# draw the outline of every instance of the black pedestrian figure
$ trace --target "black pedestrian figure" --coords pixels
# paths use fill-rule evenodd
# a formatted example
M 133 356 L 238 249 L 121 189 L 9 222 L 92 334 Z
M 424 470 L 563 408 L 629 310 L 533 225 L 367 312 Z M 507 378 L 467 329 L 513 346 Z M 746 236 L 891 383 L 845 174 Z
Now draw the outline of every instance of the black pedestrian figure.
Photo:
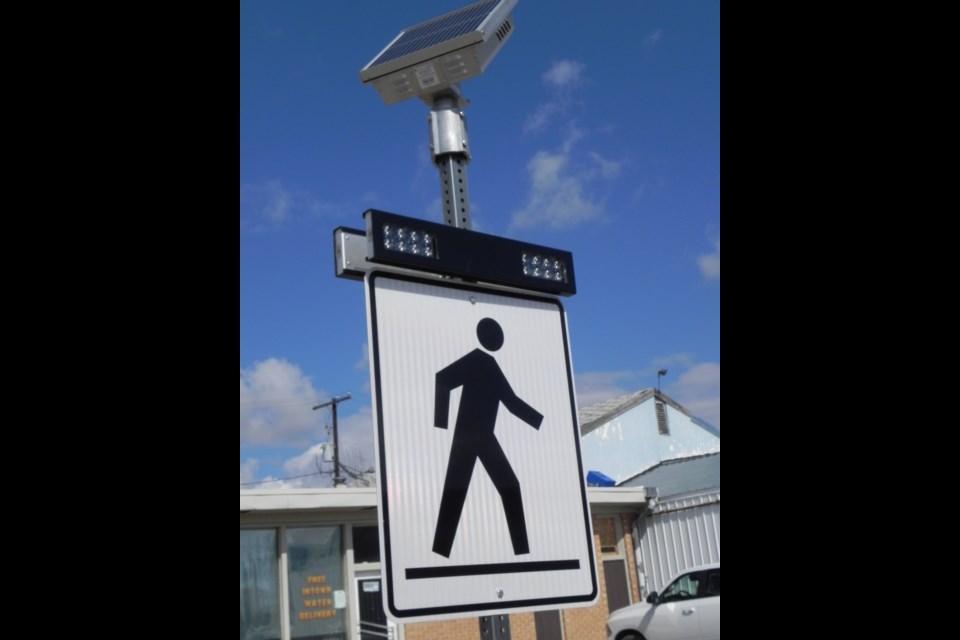
M 520 483 L 494 434 L 501 403 L 513 414 L 537 430 L 541 427 L 544 417 L 515 394 L 493 356 L 477 348 L 438 373 L 436 379 L 435 427 L 448 429 L 450 394 L 454 389 L 463 388 L 433 548 L 435 553 L 449 558 L 458 529 L 471 480 L 477 461 L 481 462 L 500 494 L 507 519 L 515 555 L 530 554 Z M 491 353 L 500 350 L 504 343 L 504 332 L 497 322 L 488 318 L 478 323 L 477 334 L 481 345 Z

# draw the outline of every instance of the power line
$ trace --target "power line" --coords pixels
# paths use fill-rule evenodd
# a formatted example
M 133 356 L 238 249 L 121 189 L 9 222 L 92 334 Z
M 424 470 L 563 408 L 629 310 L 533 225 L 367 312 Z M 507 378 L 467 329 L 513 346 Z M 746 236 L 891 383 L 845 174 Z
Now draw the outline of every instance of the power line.
M 269 480 L 256 481 L 244 483 L 240 483 L 240 487 L 277 483 L 319 476 L 329 476 L 334 475 L 334 471 L 326 471 L 320 470 L 317 472 L 284 478 Z M 367 474 L 375 472 L 372 467 L 366 471 L 361 471 L 341 462 L 341 467 L 353 480 L 362 480 Z M 319 458 L 316 465 L 319 467 Z
M 249 486 L 253 486 L 266 484 L 277 483 L 324 475 L 327 476 L 332 475 L 332 472 L 326 471 L 322 471 L 313 473 L 277 479 L 257 481 L 245 483 L 240 483 L 240 487 Z
M 249 401 L 240 401 L 240 406 L 241 410 L 265 409 L 278 408 L 284 408 L 302 406 L 312 406 L 315 401 L 311 400 L 279 400 Z

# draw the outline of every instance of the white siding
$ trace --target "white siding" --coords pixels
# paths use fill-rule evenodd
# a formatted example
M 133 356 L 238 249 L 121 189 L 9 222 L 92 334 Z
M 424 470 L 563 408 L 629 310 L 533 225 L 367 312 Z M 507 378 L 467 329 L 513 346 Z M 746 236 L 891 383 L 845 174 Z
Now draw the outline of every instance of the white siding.
M 655 402 L 652 398 L 584 436 L 581 443 L 585 473 L 592 471 L 599 471 L 621 483 L 646 471 L 661 462 L 719 452 L 721 447 L 720 438 L 693 422 L 691 418 L 671 406 L 667 407 L 670 425 L 670 436 L 660 435 L 657 419 Z
M 720 492 L 685 498 L 659 505 L 653 514 L 638 520 L 636 537 L 638 544 L 637 555 L 642 585 L 646 576 L 646 587 L 644 598 L 653 591 L 661 592 L 678 573 L 693 567 L 720 562 L 720 527 L 721 513 Z

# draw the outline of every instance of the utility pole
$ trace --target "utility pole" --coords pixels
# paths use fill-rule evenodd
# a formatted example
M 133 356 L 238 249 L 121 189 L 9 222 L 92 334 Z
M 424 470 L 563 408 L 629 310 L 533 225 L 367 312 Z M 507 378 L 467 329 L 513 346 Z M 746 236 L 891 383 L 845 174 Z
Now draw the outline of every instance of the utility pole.
M 339 440 L 338 427 L 338 404 L 352 399 L 352 393 L 348 393 L 343 396 L 334 397 L 331 401 L 313 407 L 314 412 L 331 406 L 332 413 L 334 442 L 334 489 L 347 482 L 341 476 Z

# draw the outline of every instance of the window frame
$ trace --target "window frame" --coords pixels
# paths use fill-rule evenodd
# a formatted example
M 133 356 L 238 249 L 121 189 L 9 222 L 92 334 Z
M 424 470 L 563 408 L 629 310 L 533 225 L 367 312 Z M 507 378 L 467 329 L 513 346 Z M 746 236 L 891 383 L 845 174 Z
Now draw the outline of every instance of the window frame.
M 668 604 L 680 602 L 686 602 L 694 600 L 702 599 L 707 596 L 701 595 L 705 593 L 706 579 L 709 571 L 705 570 L 691 571 L 680 575 L 666 587 L 660 597 L 661 604 Z M 690 597 L 679 597 L 668 599 L 668 595 L 669 591 L 680 584 L 684 579 L 698 580 L 695 594 L 687 590 L 682 590 L 690 593 Z
M 289 638 L 289 633 L 285 631 L 287 616 L 286 600 L 284 576 L 284 560 L 283 549 L 285 545 L 285 541 L 282 534 L 281 528 L 274 526 L 263 526 L 252 525 L 239 527 L 241 532 L 272 532 L 274 535 L 274 549 L 276 556 L 278 603 L 278 612 L 280 627 L 280 639 Z

